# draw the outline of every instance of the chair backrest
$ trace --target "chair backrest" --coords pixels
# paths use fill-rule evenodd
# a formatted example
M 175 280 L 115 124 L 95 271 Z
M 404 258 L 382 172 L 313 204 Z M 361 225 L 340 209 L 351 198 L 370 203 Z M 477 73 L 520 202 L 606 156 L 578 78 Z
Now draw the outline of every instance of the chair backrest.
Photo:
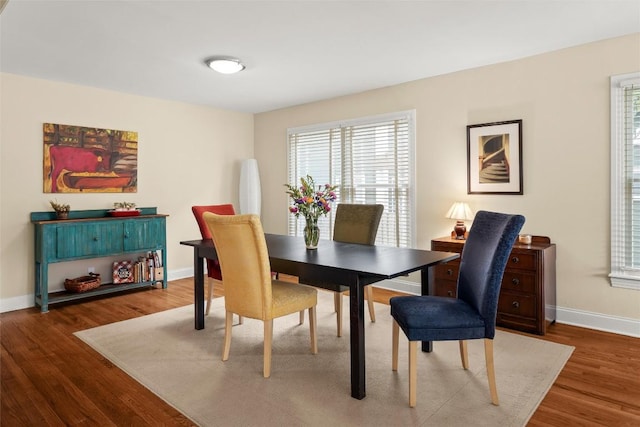
M 237 215 L 218 215 L 211 213 L 204 213 L 203 217 L 213 239 L 224 279 L 225 305 L 226 309 L 247 317 L 265 320 L 273 318 L 272 305 L 272 287 L 270 265 L 267 247 L 263 229 L 259 217 L 253 214 Z
M 195 217 L 197 222 L 203 239 L 211 239 L 212 237 L 204 220 L 203 215 L 205 212 L 209 212 L 220 215 L 235 215 L 235 211 L 232 204 L 220 204 L 218 205 L 212 205 L 192 206 L 192 211 Z
M 212 238 L 208 228 L 203 218 L 204 212 L 209 212 L 221 215 L 234 215 L 235 213 L 234 208 L 232 204 L 220 204 L 218 205 L 212 205 L 192 206 L 192 211 L 195 217 L 203 239 L 210 239 Z M 213 260 L 207 259 L 207 276 L 218 280 L 222 280 L 222 276 L 218 262 Z
M 380 204 L 346 204 L 342 203 L 337 206 L 336 210 L 333 240 L 341 242 L 374 245 L 380 220 L 383 212 L 384 206 Z
M 485 320 L 485 338 L 493 338 L 495 334 L 495 326 L 498 300 L 501 283 L 506 265 L 515 240 L 525 221 L 523 216 L 484 211 L 477 211 L 462 252 L 459 271 L 457 295 L 459 299 L 463 300 L 476 309 Z

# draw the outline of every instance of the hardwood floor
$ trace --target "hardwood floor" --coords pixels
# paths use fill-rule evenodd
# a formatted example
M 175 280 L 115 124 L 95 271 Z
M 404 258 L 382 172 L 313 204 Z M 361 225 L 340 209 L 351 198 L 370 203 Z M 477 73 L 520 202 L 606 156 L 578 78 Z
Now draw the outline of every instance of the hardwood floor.
M 0 426 L 52 426 L 75 425 L 101 426 L 192 425 L 190 421 L 75 337 L 76 331 L 186 305 L 193 302 L 192 279 L 184 279 L 170 282 L 168 289 L 145 290 L 73 304 L 55 306 L 44 315 L 34 308 L 0 314 L 1 351 Z M 575 351 L 529 423 L 530 426 L 571 426 L 575 425 L 640 426 L 640 339 L 558 324 L 550 327 L 547 335 L 541 339 L 575 346 Z M 385 303 L 394 293 L 374 287 L 375 300 Z M 218 286 L 213 294 L 220 296 L 224 290 Z

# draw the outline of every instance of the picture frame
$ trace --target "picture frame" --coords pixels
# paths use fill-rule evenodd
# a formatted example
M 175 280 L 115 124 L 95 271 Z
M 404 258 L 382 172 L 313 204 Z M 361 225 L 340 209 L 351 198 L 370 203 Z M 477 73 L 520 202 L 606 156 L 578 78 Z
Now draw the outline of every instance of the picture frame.
M 119 284 L 134 283 L 134 279 L 133 264 L 131 261 L 120 261 L 118 262 L 113 262 L 113 273 L 112 277 L 113 281 L 113 284 Z
M 522 119 L 470 125 L 467 126 L 467 174 L 468 194 L 500 194 L 523 195 L 522 142 Z

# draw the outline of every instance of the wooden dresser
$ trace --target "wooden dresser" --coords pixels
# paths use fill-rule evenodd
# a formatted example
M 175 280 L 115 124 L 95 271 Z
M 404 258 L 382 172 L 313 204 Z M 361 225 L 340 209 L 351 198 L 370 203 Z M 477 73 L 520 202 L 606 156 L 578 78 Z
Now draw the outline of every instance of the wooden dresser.
M 548 324 L 553 323 L 556 318 L 556 247 L 548 237 L 532 236 L 532 244 L 521 244 L 516 242 L 509 257 L 502 282 L 498 306 L 497 325 L 526 332 L 544 335 Z M 448 263 L 435 266 L 432 279 L 433 287 L 430 291 L 433 295 L 455 297 L 460 258 Z M 431 250 L 462 253 L 465 240 L 455 240 L 448 236 L 431 240 Z

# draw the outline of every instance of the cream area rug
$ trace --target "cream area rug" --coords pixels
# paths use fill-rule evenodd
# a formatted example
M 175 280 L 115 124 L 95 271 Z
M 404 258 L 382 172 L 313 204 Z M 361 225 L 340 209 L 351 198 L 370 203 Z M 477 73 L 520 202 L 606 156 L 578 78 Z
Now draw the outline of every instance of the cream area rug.
M 234 325 L 229 361 L 221 362 L 224 325 L 224 302 L 222 297 L 214 300 L 204 330 L 195 331 L 193 306 L 187 306 L 78 332 L 77 336 L 135 379 L 200 426 L 524 426 L 573 352 L 571 347 L 498 330 L 494 342 L 495 364 L 500 406 L 491 405 L 485 367 L 483 341 L 469 341 L 470 370 L 462 370 L 457 342 L 435 342 L 433 353 L 420 353 L 418 359 L 417 407 L 408 408 L 408 362 L 406 337 L 401 333 L 399 371 L 391 371 L 391 349 L 392 319 L 387 305 L 375 303 L 377 322 L 370 323 L 365 306 L 366 378 L 366 398 L 359 400 L 350 397 L 350 387 L 348 309 L 344 310 L 343 337 L 336 337 L 336 325 L 332 293 L 319 290 L 318 315 L 318 354 L 312 356 L 310 349 L 308 318 L 302 326 L 298 325 L 298 313 L 274 320 L 272 375 L 268 380 L 262 377 L 263 323 L 246 318 L 243 325 Z

